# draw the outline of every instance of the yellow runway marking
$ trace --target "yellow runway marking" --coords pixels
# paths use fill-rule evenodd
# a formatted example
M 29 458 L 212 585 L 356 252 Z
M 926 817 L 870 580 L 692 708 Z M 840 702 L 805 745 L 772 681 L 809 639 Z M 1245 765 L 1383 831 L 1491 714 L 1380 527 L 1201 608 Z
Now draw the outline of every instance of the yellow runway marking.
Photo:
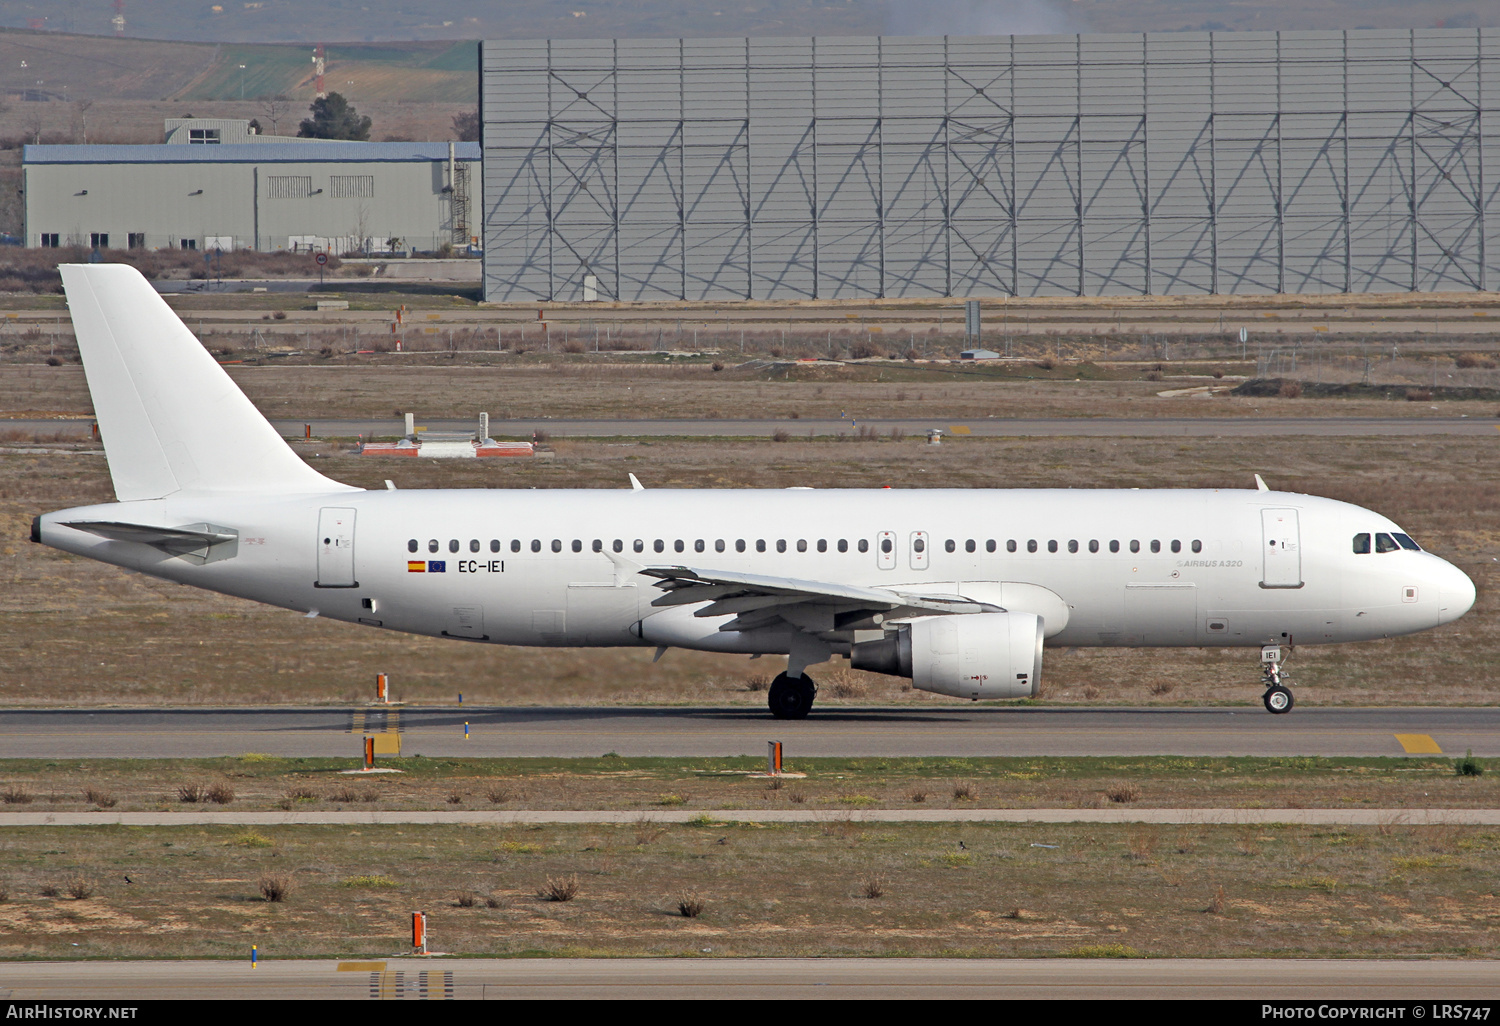
M 376 972 L 384 972 L 386 968 L 386 963 L 382 961 L 348 961 L 338 963 L 337 971 Z
M 1430 735 L 1424 734 L 1395 734 L 1394 736 L 1407 754 L 1442 754 L 1442 750 Z

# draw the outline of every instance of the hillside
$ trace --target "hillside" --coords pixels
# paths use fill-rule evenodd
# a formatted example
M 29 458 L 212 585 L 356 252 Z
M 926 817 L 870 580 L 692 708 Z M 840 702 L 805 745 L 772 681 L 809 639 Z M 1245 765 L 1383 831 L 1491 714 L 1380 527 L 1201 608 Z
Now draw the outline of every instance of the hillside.
M 124 0 L 127 38 L 236 43 L 524 38 L 692 37 L 742 35 L 1006 34 L 1086 31 L 1131 32 L 1214 28 L 1223 30 L 1457 26 L 1500 23 L 1494 0 L 748 0 L 735 4 L 716 0 L 387 0 Z M 37 19 L 49 31 L 112 36 L 113 0 L 0 0 L 0 27 L 20 29 Z

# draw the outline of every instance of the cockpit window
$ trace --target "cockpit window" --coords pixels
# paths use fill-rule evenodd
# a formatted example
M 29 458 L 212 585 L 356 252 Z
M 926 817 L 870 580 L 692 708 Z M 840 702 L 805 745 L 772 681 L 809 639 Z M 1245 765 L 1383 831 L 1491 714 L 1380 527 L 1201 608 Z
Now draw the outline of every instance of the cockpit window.
M 1382 532 L 1375 535 L 1376 553 L 1387 553 L 1396 551 L 1400 548 L 1393 538 L 1387 533 Z
M 1356 554 L 1368 554 L 1371 550 L 1371 535 L 1368 533 L 1359 533 L 1353 536 L 1353 552 Z
M 1404 549 L 1411 551 L 1421 551 L 1420 546 L 1409 536 L 1403 533 L 1393 532 L 1393 537 L 1400 545 Z

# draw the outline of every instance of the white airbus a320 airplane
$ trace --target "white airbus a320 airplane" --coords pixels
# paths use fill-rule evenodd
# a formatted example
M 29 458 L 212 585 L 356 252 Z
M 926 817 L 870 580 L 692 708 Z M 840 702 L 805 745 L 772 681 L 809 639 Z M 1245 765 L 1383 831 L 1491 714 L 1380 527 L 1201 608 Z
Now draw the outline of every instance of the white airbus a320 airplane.
M 1357 506 L 1307 495 L 1259 490 L 641 490 L 363 490 L 328 479 L 302 463 L 137 270 L 122 265 L 68 265 L 61 272 L 118 502 L 45 513 L 33 521 L 32 541 L 185 584 L 371 627 L 493 644 L 549 646 L 638 646 L 789 656 L 768 694 L 776 718 L 806 717 L 817 690 L 804 669 L 841 653 L 857 668 L 909 677 L 917 688 L 968 700 L 1036 695 L 1045 642 L 1068 646 L 1233 646 L 1259 649 L 1267 710 L 1286 713 L 1294 702 L 1280 671 L 1283 647 L 1388 638 L 1451 623 L 1472 607 L 1476 588 L 1463 571 L 1425 551 L 1391 520 Z

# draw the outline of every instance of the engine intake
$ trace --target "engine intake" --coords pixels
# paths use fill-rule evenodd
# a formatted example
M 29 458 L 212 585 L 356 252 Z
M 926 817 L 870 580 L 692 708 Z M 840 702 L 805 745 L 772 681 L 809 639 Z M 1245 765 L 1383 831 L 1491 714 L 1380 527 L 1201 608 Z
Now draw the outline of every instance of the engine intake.
M 970 699 L 1032 697 L 1038 693 L 1043 655 L 1044 624 L 1041 618 L 1031 613 L 1005 612 L 928 617 L 903 624 L 880 640 L 853 644 L 850 657 L 853 668 L 912 678 L 914 688 Z

